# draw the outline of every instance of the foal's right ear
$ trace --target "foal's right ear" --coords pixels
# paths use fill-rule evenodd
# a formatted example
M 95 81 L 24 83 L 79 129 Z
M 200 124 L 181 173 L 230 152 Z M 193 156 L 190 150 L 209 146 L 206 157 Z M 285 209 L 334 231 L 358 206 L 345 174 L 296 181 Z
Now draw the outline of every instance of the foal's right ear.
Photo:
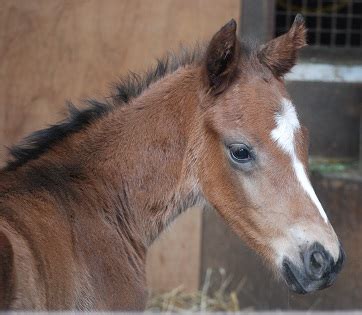
M 306 30 L 304 18 L 301 14 L 297 14 L 293 24 L 288 32 L 270 41 L 263 46 L 261 48 L 258 54 L 258 57 L 261 63 L 267 66 L 275 76 L 280 77 L 284 76 L 288 72 L 289 72 L 296 62 L 299 49 L 307 45 L 306 40 Z
M 206 56 L 203 71 L 207 87 L 215 95 L 223 92 L 230 83 L 236 72 L 239 60 L 240 52 L 240 46 L 236 34 L 237 25 L 234 19 L 232 19 L 219 30 L 213 37 L 210 42 L 206 52 Z

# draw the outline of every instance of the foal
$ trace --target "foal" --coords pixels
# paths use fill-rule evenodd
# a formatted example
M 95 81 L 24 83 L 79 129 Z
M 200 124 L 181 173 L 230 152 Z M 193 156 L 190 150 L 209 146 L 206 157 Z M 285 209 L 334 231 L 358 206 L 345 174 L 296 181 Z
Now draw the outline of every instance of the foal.
M 32 135 L 22 144 L 11 150 L 12 158 L 0 174 L 0 308 L 5 309 L 23 309 L 52 310 L 67 309 L 140 310 L 144 308 L 147 297 L 145 277 L 145 260 L 147 249 L 169 223 L 179 214 L 190 207 L 212 205 L 241 238 L 267 260 L 292 290 L 301 293 L 311 292 L 331 285 L 342 266 L 343 254 L 337 237 L 307 177 L 307 137 L 285 88 L 283 77 L 295 63 L 298 49 L 305 45 L 305 29 L 302 17 L 298 15 L 289 32 L 260 47 L 252 47 L 237 41 L 235 20 L 230 21 L 215 34 L 206 48 L 199 48 L 176 57 L 168 56 L 143 78 L 132 76 L 119 84 L 112 101 L 104 104 L 92 100 L 88 109 L 81 111 L 71 107 L 69 120 Z

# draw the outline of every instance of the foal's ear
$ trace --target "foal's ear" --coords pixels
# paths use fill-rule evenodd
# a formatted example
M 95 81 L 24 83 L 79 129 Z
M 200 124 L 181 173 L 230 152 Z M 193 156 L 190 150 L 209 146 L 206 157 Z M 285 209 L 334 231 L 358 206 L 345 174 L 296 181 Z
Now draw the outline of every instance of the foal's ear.
M 291 68 L 295 65 L 297 57 L 297 53 L 299 49 L 307 45 L 306 42 L 306 29 L 304 19 L 301 14 L 297 14 L 293 23 L 289 31 L 285 34 L 274 39 L 263 45 L 258 53 L 258 57 L 261 63 L 265 64 L 273 73 L 276 77 L 281 77 L 291 70 Z
M 237 25 L 234 19 L 232 19 L 219 30 L 212 38 L 207 49 L 203 72 L 207 86 L 215 95 L 223 92 L 230 83 L 236 72 L 239 60 L 240 52 L 240 46 L 236 36 L 236 31 Z

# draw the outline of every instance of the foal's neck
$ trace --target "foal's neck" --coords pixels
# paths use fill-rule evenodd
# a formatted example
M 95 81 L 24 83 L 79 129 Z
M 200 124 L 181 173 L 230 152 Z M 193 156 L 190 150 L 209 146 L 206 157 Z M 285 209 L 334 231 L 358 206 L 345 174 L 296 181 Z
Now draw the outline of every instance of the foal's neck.
M 201 199 L 197 181 L 194 162 L 198 144 L 197 139 L 199 103 L 199 84 L 198 71 L 194 68 L 187 69 L 183 68 L 157 82 L 131 103 L 127 106 L 119 108 L 95 124 L 92 131 L 85 143 L 93 148 L 91 163 L 91 168 L 96 169 L 103 182 L 112 183 L 113 191 L 118 197 L 117 211 L 124 213 L 133 218 L 133 229 L 137 230 L 147 247 L 173 219 L 184 210 L 196 204 Z

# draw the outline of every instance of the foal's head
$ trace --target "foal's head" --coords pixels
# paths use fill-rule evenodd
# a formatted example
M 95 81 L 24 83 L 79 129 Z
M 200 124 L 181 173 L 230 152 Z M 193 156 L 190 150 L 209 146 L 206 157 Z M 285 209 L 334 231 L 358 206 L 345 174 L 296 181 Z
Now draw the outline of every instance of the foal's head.
M 204 196 L 247 243 L 264 257 L 285 280 L 291 289 L 299 293 L 305 293 L 330 286 L 341 268 L 344 256 L 338 239 L 312 187 L 307 175 L 308 163 L 308 138 L 306 129 L 299 122 L 295 108 L 286 90 L 283 77 L 295 64 L 297 51 L 306 44 L 306 31 L 302 17 L 298 14 L 289 32 L 258 48 L 252 49 L 238 42 L 236 35 L 236 23 L 232 21 L 225 25 L 212 39 L 207 50 L 202 72 L 206 92 L 202 96 L 205 138 L 202 148 L 199 176 Z

